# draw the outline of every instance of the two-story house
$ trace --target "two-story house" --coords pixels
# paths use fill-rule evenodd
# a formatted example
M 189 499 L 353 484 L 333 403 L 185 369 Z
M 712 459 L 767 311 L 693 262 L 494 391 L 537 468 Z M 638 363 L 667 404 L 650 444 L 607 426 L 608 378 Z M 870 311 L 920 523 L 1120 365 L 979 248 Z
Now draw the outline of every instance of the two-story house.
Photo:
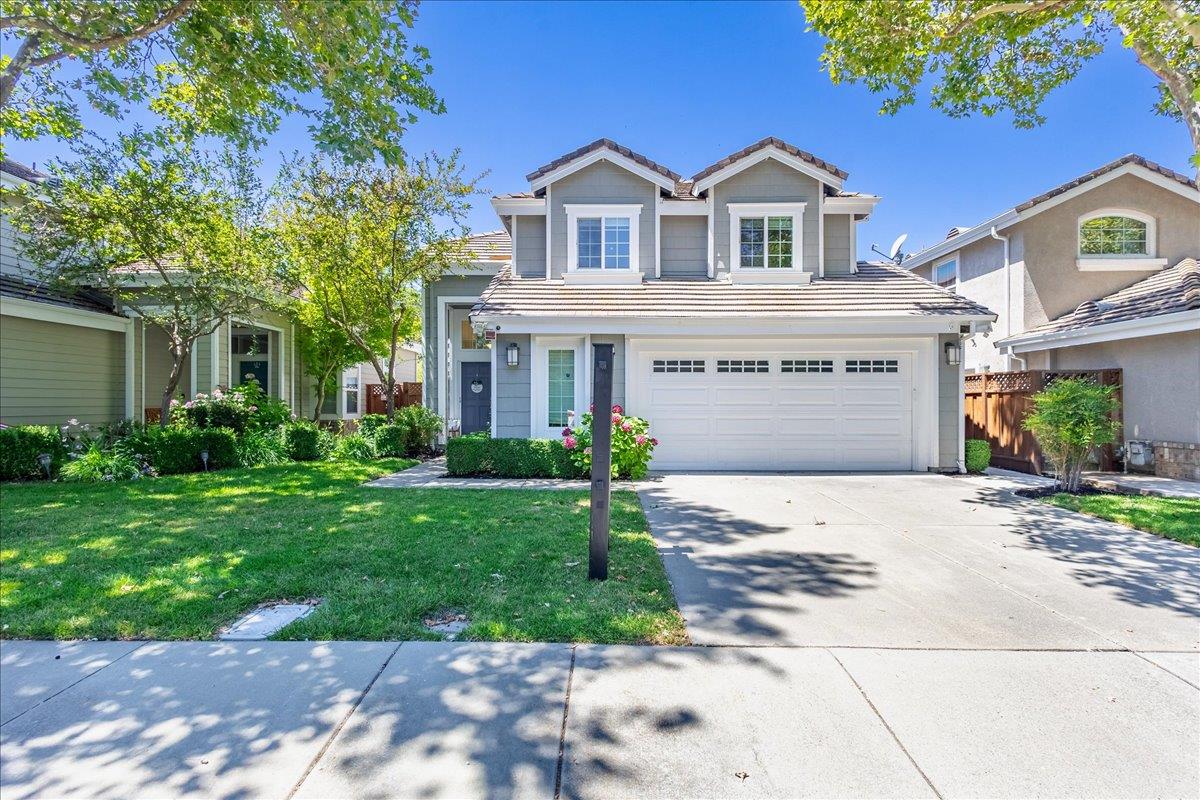
M 768 138 L 705 167 L 690 178 L 604 138 L 531 171 L 528 191 L 494 197 L 492 204 L 505 230 L 489 236 L 497 243 L 491 267 L 451 275 L 424 286 L 426 402 L 450 421 L 450 433 L 487 430 L 497 437 L 559 437 L 564 426 L 589 405 L 592 344 L 607 343 L 615 347 L 614 399 L 631 413 L 648 418 L 659 441 L 654 467 L 706 469 L 958 470 L 962 459 L 962 373 L 959 355 L 964 337 L 990 329 L 993 313 L 895 266 L 857 262 L 856 225 L 870 215 L 879 197 L 845 190 L 846 172 L 779 139 Z
M 1158 474 L 1200 479 L 1200 267 L 1200 193 L 1196 181 L 1135 155 L 1128 155 L 1006 210 L 975 226 L 953 228 L 945 240 L 920 251 L 903 263 L 911 271 L 996 311 L 999 319 L 989 337 L 975 337 L 965 346 L 964 361 L 967 371 L 1122 369 L 1124 439 L 1153 441 Z

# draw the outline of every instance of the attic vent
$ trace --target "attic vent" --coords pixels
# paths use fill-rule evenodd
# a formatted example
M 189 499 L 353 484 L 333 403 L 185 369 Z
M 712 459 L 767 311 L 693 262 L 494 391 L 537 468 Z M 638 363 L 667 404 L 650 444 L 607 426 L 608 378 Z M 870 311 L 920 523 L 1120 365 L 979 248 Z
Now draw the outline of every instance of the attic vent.
M 945 238 L 950 239 L 955 237 L 970 229 L 968 227 L 962 226 L 955 226 L 950 229 L 947 233 Z
M 1090 300 L 1082 303 L 1078 306 L 1075 312 L 1075 316 L 1089 316 L 1098 313 L 1101 309 L 1099 304 L 1094 301 Z

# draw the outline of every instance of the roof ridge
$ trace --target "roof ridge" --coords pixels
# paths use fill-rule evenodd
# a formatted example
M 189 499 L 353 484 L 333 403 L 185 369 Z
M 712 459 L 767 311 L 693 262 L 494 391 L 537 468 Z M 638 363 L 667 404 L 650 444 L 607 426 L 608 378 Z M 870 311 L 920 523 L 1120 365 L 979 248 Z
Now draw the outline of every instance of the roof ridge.
M 697 182 L 732 164 L 745 158 L 760 150 L 770 147 L 774 147 L 833 174 L 842 179 L 848 178 L 848 173 L 837 166 L 775 136 L 766 136 L 754 143 L 720 159 L 692 176 L 691 181 Z
M 526 180 L 531 182 L 558 168 L 600 149 L 609 149 L 673 181 L 681 180 L 682 176 L 665 166 L 607 137 L 602 137 L 557 158 L 526 175 Z

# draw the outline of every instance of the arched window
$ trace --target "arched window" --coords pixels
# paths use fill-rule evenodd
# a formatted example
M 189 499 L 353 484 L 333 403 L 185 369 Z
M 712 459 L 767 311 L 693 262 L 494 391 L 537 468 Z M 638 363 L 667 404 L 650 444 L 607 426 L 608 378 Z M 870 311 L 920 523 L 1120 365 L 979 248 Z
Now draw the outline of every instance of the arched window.
M 1078 255 L 1082 258 L 1148 258 L 1155 256 L 1155 235 L 1154 218 L 1139 212 L 1119 209 L 1105 209 L 1080 217 L 1078 231 Z

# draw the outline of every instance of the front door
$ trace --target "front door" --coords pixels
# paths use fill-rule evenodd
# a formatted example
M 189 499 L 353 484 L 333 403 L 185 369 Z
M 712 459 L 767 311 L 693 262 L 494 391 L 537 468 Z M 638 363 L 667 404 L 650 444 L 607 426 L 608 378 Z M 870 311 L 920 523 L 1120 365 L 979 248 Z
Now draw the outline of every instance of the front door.
M 490 426 L 491 393 L 490 376 L 491 362 L 461 362 L 460 396 L 461 412 L 461 433 L 466 434 L 489 430 Z
M 264 394 L 269 394 L 269 362 L 266 360 L 257 360 L 253 361 L 241 361 L 242 382 L 251 377 L 257 382 Z

